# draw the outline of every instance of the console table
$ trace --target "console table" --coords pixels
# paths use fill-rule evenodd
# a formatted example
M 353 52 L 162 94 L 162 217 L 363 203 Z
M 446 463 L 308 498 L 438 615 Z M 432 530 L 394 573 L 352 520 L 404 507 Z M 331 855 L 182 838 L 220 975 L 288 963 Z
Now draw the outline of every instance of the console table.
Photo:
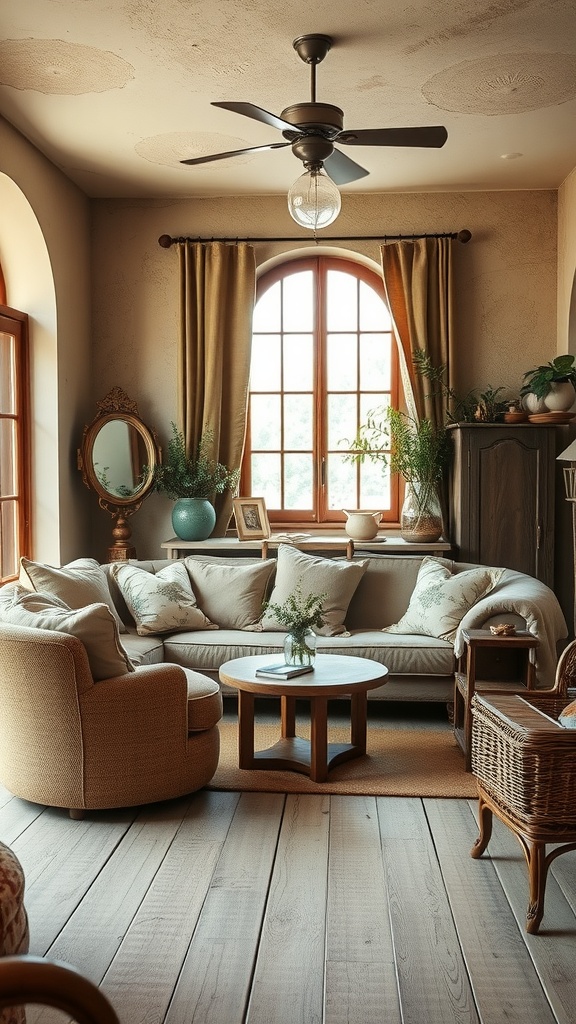
M 160 545 L 165 550 L 167 559 L 175 559 L 189 554 L 224 555 L 248 555 L 258 552 L 264 559 L 282 543 L 291 543 L 300 550 L 327 551 L 341 551 L 350 560 L 356 552 L 391 554 L 425 554 L 450 557 L 451 544 L 443 539 L 433 543 L 413 543 L 405 541 L 398 535 L 391 534 L 369 541 L 354 541 L 342 531 L 326 532 L 311 535 L 305 539 L 288 541 L 286 533 L 273 534 L 264 540 L 239 541 L 236 536 L 210 538 L 203 541 L 184 541 L 174 536 Z

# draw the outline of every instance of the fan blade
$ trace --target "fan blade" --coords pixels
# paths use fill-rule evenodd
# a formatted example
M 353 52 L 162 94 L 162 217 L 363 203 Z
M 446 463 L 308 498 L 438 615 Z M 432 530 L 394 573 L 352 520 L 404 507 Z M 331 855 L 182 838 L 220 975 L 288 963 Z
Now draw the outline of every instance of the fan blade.
M 340 151 L 335 148 L 330 156 L 323 161 L 324 168 L 328 174 L 337 185 L 343 185 L 368 175 L 370 173 Z
M 249 102 L 213 102 L 211 105 L 238 113 L 256 120 L 282 131 L 290 130 L 288 131 L 299 133 L 299 129 L 293 125 L 272 113 Z
M 182 160 L 179 162 L 186 165 L 197 165 L 220 160 L 248 153 L 283 148 L 291 144 L 286 142 L 284 143 L 275 143 L 226 152 L 208 155 L 200 157 Z
M 443 146 L 447 139 L 447 129 L 442 126 L 426 126 L 422 127 L 414 127 L 371 129 L 352 131 L 343 131 L 335 139 L 339 144 L 367 146 L 386 146 L 439 148 Z

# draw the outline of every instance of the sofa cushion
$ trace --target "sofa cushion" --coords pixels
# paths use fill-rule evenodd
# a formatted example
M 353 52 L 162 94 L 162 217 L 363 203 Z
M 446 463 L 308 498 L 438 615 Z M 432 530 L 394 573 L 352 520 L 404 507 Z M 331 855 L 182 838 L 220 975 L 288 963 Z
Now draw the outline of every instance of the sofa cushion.
M 186 568 L 182 562 L 174 562 L 153 573 L 128 563 L 115 563 L 111 568 L 111 573 L 116 580 L 126 603 L 135 621 L 138 634 L 142 636 L 159 633 L 173 632 L 179 630 L 218 629 L 198 607 Z
M 206 730 L 215 726 L 222 717 L 223 709 L 220 687 L 214 680 L 196 671 L 187 668 L 183 670 L 186 674 L 188 691 L 188 731 L 193 732 Z
M 282 651 L 285 633 L 241 631 L 235 630 L 221 630 L 212 632 L 202 631 L 194 633 L 183 632 L 164 638 L 164 656 L 166 662 L 192 668 L 200 672 L 209 671 L 216 674 L 223 663 L 236 658 L 261 654 L 277 654 Z
M 139 636 L 136 632 L 135 628 L 131 628 L 126 633 L 122 635 L 122 644 L 130 660 L 134 666 L 163 664 L 164 660 L 164 644 L 162 635 L 153 635 Z
M 185 563 L 198 604 L 210 620 L 225 629 L 239 629 L 252 630 L 260 628 L 259 622 L 267 586 L 276 566 L 273 560 L 265 560 L 255 564 L 244 564 L 239 560 L 236 565 L 219 565 L 212 562 L 204 562 L 191 558 L 186 558 Z
M 271 603 L 282 605 L 293 592 L 300 582 L 303 598 L 311 594 L 327 594 L 323 607 L 324 626 L 314 631 L 321 635 L 331 636 L 345 631 L 345 619 L 349 603 L 368 565 L 368 560 L 342 561 L 306 554 L 290 546 L 281 544 L 278 549 L 276 577 L 273 590 L 270 599 Z M 264 630 L 286 631 L 286 627 L 277 620 L 272 611 L 266 611 L 262 618 L 262 626 Z
M 453 574 L 443 561 L 427 556 L 422 561 L 408 609 L 398 623 L 384 627 L 383 632 L 433 636 L 453 642 L 463 615 L 496 585 L 503 572 L 502 568 L 478 567 Z
M 79 609 L 90 604 L 103 603 L 108 606 L 116 621 L 120 632 L 125 632 L 126 628 L 119 617 L 111 595 L 105 571 L 96 560 L 89 558 L 79 558 L 62 567 L 58 568 L 21 557 L 20 562 L 20 583 L 29 590 L 39 591 L 56 596 L 71 609 Z
M 120 641 L 116 622 L 106 604 L 91 604 L 79 609 L 70 609 L 54 595 L 27 590 L 19 585 L 12 588 L 3 588 L 1 611 L 2 620 L 13 625 L 59 631 L 77 637 L 85 647 L 94 682 L 124 675 L 134 670 L 129 658 Z

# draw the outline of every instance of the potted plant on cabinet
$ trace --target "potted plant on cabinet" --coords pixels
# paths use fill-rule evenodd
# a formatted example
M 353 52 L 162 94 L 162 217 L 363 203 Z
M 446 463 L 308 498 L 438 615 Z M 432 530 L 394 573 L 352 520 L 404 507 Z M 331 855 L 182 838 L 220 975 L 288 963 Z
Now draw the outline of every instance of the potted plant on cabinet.
M 405 498 L 401 513 L 401 536 L 407 541 L 424 543 L 437 541 L 443 532 L 442 515 L 438 489 L 450 452 L 450 441 L 445 426 L 435 426 L 427 417 L 418 421 L 402 411 L 389 407 L 385 410 L 376 410 L 368 415 L 366 424 L 361 427 L 355 440 L 349 458 L 357 462 L 368 458 L 375 462 L 383 461 L 393 473 L 399 473 L 406 482 Z
M 576 371 L 574 354 L 563 354 L 546 363 L 526 372 L 523 376 L 524 382 L 520 392 L 525 406 L 530 413 L 555 412 L 565 412 L 570 409 L 576 399 Z
M 172 525 L 177 536 L 184 540 L 205 540 L 212 534 L 216 521 L 216 514 L 212 502 L 214 496 L 228 490 L 235 490 L 239 481 L 240 471 L 230 469 L 210 456 L 209 450 L 213 440 L 213 431 L 205 429 L 197 445 L 193 456 L 188 456 L 183 433 L 172 422 L 172 436 L 168 443 L 166 460 L 155 467 L 153 489 L 166 495 L 175 502 L 172 513 Z

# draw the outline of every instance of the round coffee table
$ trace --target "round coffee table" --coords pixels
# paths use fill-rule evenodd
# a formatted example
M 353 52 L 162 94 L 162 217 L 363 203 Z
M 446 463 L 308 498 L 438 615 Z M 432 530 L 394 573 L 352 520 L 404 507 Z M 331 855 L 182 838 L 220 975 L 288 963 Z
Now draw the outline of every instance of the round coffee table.
M 222 681 L 238 690 L 239 741 L 239 765 L 241 769 L 291 770 L 306 774 L 315 782 L 325 782 L 329 769 L 342 762 L 366 754 L 367 692 L 386 682 L 388 668 L 370 659 L 341 655 L 318 654 L 315 659 L 313 672 L 286 680 L 274 680 L 256 677 L 256 669 L 274 663 L 274 655 L 266 654 L 230 660 L 221 666 L 219 674 Z M 281 700 L 281 739 L 268 750 L 254 751 L 254 698 L 262 695 L 278 695 Z M 327 743 L 327 716 L 328 700 L 340 695 L 350 695 L 351 743 Z M 295 707 L 297 697 L 310 700 L 311 740 L 296 736 Z

